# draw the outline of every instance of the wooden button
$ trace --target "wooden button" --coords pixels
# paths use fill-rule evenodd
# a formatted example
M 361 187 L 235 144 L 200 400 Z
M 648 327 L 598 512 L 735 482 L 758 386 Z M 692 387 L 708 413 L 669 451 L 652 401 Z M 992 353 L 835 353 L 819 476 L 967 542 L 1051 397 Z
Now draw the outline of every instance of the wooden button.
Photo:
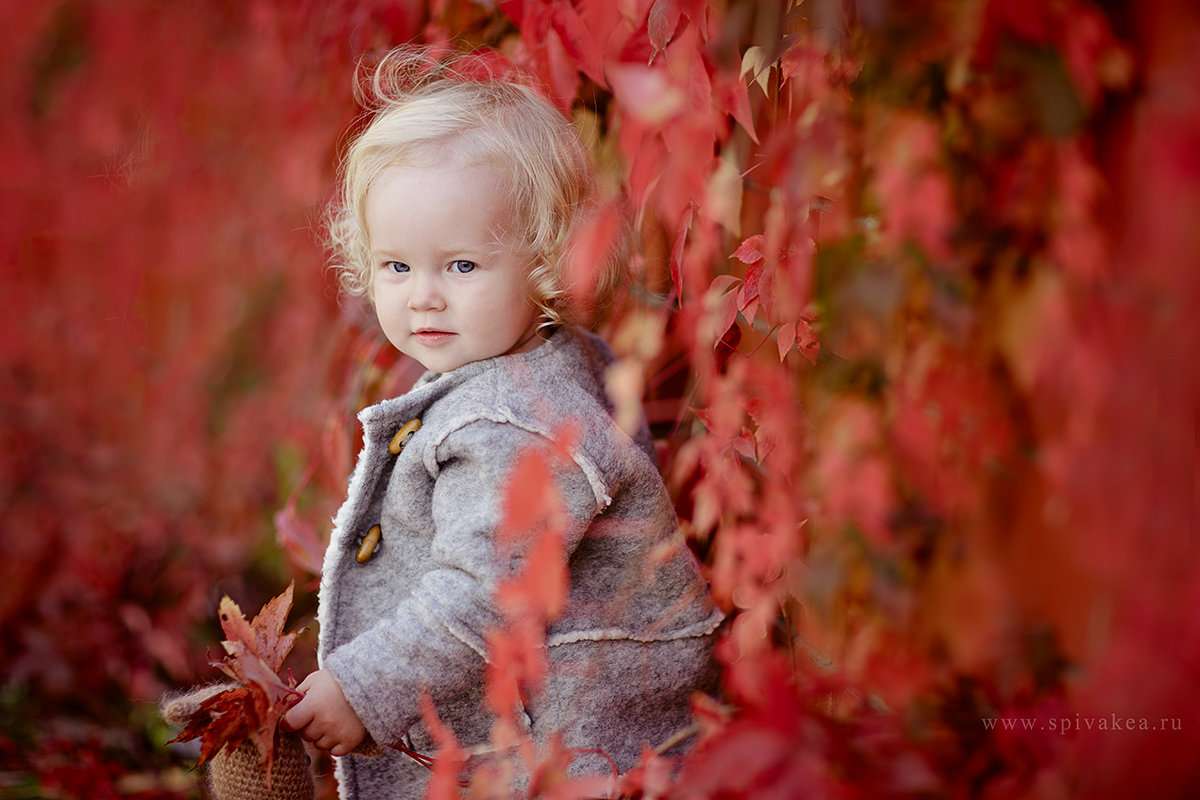
M 421 420 L 414 418 L 401 427 L 395 434 L 389 443 L 388 450 L 390 454 L 395 455 L 399 454 L 406 444 L 408 440 L 421 426 Z
M 361 564 L 365 563 L 371 559 L 375 553 L 381 541 L 381 526 L 378 523 L 369 529 L 358 549 L 355 557 L 357 562 Z

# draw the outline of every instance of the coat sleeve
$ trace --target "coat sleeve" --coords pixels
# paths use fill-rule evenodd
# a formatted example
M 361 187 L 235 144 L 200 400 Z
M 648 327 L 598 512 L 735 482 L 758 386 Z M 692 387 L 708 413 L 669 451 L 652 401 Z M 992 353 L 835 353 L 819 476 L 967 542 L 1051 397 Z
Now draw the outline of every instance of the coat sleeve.
M 506 494 L 512 467 L 526 448 L 546 448 L 546 438 L 509 424 L 483 420 L 470 423 L 450 433 L 434 450 L 436 476 L 432 496 L 432 516 L 435 528 L 430 547 L 435 568 L 425 573 L 396 612 L 332 652 L 325 662 L 370 734 L 379 742 L 397 742 L 420 717 L 420 692 L 428 690 L 437 705 L 483 682 L 487 633 L 502 622 L 493 597 L 498 582 L 521 567 L 520 554 L 499 556 L 495 536 L 504 519 Z M 599 509 L 592 484 L 579 465 L 560 459 L 554 472 L 566 513 L 565 545 L 569 554 Z

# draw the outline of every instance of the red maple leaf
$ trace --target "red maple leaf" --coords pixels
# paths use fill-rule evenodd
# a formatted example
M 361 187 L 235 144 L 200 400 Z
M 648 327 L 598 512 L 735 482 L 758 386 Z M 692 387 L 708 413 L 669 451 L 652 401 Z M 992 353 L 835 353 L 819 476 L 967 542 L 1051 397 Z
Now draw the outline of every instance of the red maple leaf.
M 227 596 L 222 598 L 219 608 L 219 617 L 227 640 L 221 642 L 228 657 L 214 664 L 238 683 L 205 699 L 172 743 L 201 738 L 201 754 L 196 766 L 201 766 L 224 748 L 231 752 L 247 740 L 253 742 L 261 757 L 269 785 L 274 758 L 274 740 L 279 723 L 288 710 L 301 696 L 291 678 L 286 682 L 278 676 L 279 671 L 299 632 L 284 634 L 283 628 L 292 605 L 293 583 L 285 591 L 267 603 L 251 622 L 247 622 L 239 607 Z

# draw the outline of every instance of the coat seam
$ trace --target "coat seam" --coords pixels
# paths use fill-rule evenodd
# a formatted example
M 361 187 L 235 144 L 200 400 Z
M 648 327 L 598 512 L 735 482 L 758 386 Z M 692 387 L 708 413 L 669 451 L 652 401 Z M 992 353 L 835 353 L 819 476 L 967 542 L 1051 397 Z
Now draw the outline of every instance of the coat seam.
M 424 455 L 424 464 L 431 477 L 436 480 L 441 471 L 440 460 L 437 451 L 451 435 L 477 422 L 511 425 L 553 443 L 554 438 L 551 432 L 539 426 L 521 419 L 507 407 L 501 407 L 494 413 L 477 411 L 454 420 L 445 425 L 438 438 L 430 443 Z M 612 497 L 601 472 L 592 459 L 576 447 L 571 447 L 570 452 L 572 459 L 587 479 L 596 501 L 596 514 L 602 511 L 612 504 Z
M 627 640 L 646 643 L 674 641 L 682 639 L 703 637 L 713 633 L 725 619 L 724 613 L 717 609 L 706 619 L 669 633 L 649 634 L 638 634 L 619 627 L 566 632 L 552 635 L 546 638 L 546 647 L 555 647 L 582 642 L 595 642 Z
M 424 597 L 414 595 L 416 599 L 434 619 L 445 628 L 449 634 L 476 653 L 486 662 L 490 663 L 485 644 L 482 639 L 468 629 L 458 625 L 450 616 L 439 612 L 438 608 Z

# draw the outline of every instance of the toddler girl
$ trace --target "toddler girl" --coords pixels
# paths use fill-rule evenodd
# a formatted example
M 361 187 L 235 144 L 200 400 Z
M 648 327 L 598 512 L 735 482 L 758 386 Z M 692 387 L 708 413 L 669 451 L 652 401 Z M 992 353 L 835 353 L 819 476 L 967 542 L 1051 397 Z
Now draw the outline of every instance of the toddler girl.
M 614 355 L 602 341 L 580 328 L 566 275 L 567 244 L 594 208 L 591 167 L 573 126 L 532 88 L 513 82 L 464 76 L 447 64 L 422 70 L 424 55 L 404 50 L 386 57 L 374 78 L 375 114 L 346 154 L 342 199 L 332 227 L 346 289 L 369 296 L 388 341 L 428 369 L 408 393 L 361 411 L 364 443 L 325 558 L 320 594 L 319 669 L 300 684 L 305 696 L 289 713 L 285 723 L 336 759 L 343 798 L 420 797 L 430 773 L 391 744 L 431 755 L 437 749 L 421 719 L 421 694 L 427 691 L 441 720 L 468 746 L 488 741 L 494 719 L 483 702 L 488 632 L 503 626 L 494 595 L 497 585 L 522 567 L 522 558 L 497 545 L 510 473 L 523 452 L 546 452 L 562 431 L 571 431 L 566 458 L 546 458 L 566 513 L 563 536 L 569 587 L 564 609 L 546 629 L 547 678 L 517 715 L 540 745 L 557 733 L 575 754 L 572 774 L 605 772 L 633 767 L 644 745 L 658 746 L 689 724 L 689 697 L 714 685 L 711 642 L 721 617 L 680 534 L 644 422 L 632 438 L 615 424 L 603 376 Z M 603 268 L 596 295 L 616 281 L 616 267 Z M 358 754 L 372 739 L 385 754 L 372 757 Z

